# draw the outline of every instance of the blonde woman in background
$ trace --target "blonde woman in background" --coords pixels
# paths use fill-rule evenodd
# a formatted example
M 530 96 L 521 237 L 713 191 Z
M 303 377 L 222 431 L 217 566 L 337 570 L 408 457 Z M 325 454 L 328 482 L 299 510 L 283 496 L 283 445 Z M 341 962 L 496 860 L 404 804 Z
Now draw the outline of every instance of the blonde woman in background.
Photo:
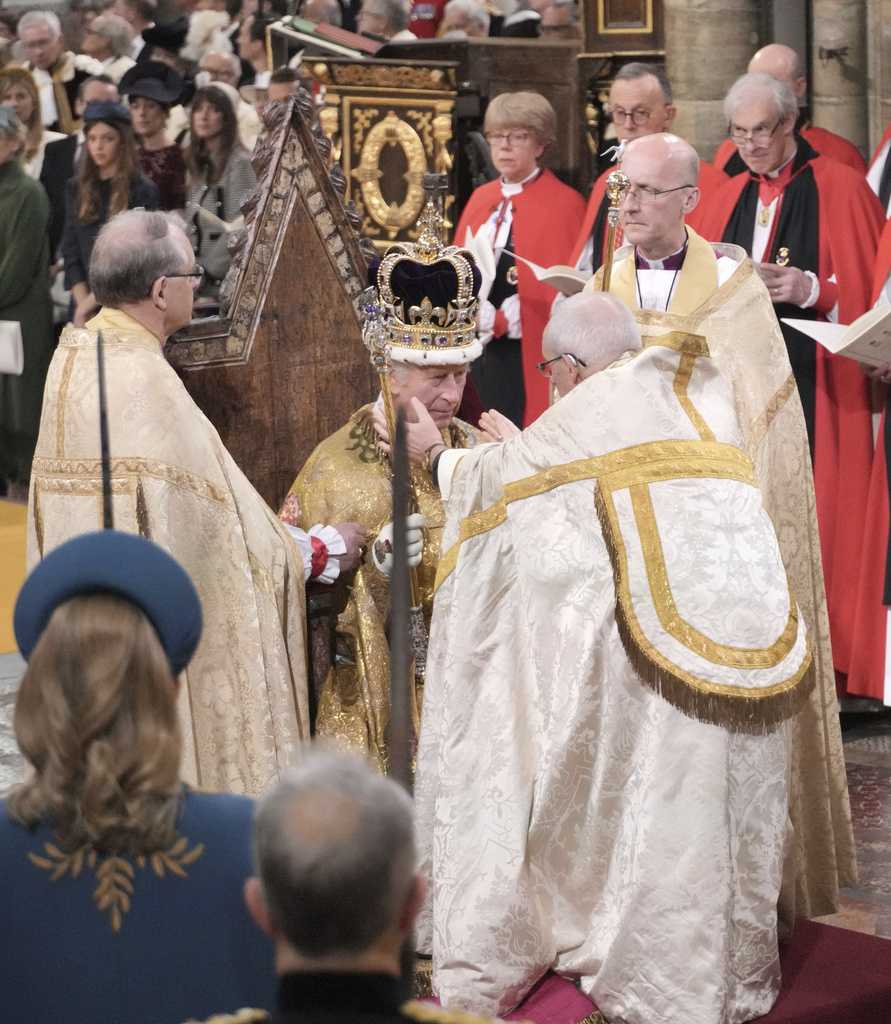
M 63 133 L 48 130 L 44 128 L 41 117 L 39 93 L 33 75 L 24 67 L 11 65 L 0 69 L 0 105 L 11 108 L 27 131 L 25 146 L 22 155 L 22 164 L 26 174 L 35 180 L 39 179 L 42 167 L 45 148 L 48 143 L 66 138 Z

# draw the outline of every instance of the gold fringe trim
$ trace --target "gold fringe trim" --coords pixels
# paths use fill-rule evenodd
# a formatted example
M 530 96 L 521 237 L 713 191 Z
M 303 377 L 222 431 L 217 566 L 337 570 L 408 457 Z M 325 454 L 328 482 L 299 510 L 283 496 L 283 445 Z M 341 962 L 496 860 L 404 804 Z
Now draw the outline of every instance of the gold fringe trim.
M 576 1024 L 610 1024 L 607 1020 L 598 1010 L 577 1021 Z
M 414 997 L 419 1000 L 428 999 L 433 997 L 432 981 L 432 958 L 416 956 L 415 963 L 414 990 Z
M 595 490 L 595 508 L 611 563 L 616 593 L 615 616 L 619 635 L 628 658 L 640 680 L 682 713 L 691 718 L 747 734 L 766 734 L 800 710 L 815 685 L 815 675 L 810 644 L 800 667 L 792 677 L 768 694 L 744 691 L 733 694 L 715 692 L 714 688 L 674 665 L 642 637 L 638 637 L 619 596 L 622 586 L 622 558 L 612 530 L 604 492 L 599 484 Z

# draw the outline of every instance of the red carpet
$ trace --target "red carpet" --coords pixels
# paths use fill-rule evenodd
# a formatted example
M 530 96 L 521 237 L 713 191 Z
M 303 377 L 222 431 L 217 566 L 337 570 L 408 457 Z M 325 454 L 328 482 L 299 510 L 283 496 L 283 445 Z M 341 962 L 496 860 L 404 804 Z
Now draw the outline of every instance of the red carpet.
M 758 1024 L 891 1024 L 891 941 L 810 921 L 799 921 L 791 941 L 781 951 L 783 979 L 780 996 L 771 1013 L 758 1019 Z M 598 1019 L 596 1007 L 567 979 L 549 973 L 535 986 L 521 1006 L 506 1016 L 506 1020 L 529 1021 L 533 1024 L 577 1024 L 587 1018 Z
M 771 1013 L 759 1019 L 759 1024 L 889 1024 L 891 1020 L 891 941 L 852 931 L 808 921 L 799 921 L 791 941 L 781 952 L 783 979 L 781 993 Z

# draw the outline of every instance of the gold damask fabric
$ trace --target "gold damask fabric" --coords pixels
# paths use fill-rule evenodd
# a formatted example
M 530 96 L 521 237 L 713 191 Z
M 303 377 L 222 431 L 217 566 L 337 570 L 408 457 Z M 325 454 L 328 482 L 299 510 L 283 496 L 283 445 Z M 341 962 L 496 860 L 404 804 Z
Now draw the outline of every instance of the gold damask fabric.
M 336 661 L 322 689 L 316 723 L 316 733 L 334 738 L 347 747 L 369 754 L 383 772 L 387 765 L 386 729 L 389 718 L 389 653 L 386 629 L 389 610 L 389 580 L 378 571 L 368 556 L 350 581 L 348 601 L 337 622 Z M 358 522 L 364 527 L 371 542 L 392 517 L 391 475 L 388 461 L 377 448 L 370 404 L 357 411 L 347 423 L 315 449 L 289 491 L 298 499 L 301 528 L 307 529 L 318 523 Z M 429 628 L 434 586 L 444 519 L 441 499 L 427 472 L 414 466 L 411 478 L 419 506 L 426 519 L 424 551 L 419 577 L 425 620 Z M 471 426 L 454 419 L 443 439 L 451 447 L 465 448 L 474 446 L 477 438 Z M 419 707 L 423 694 L 417 693 Z
M 305 594 L 302 556 L 281 524 L 245 477 L 165 359 L 159 341 L 142 326 L 119 311 L 105 309 L 83 329 L 67 328 L 50 365 L 29 498 L 28 555 L 30 566 L 66 539 L 101 527 L 102 511 L 95 330 L 103 331 L 108 401 L 114 528 L 144 535 L 170 552 L 189 573 L 200 595 L 204 619 L 203 636 L 192 662 L 181 677 L 179 709 L 185 743 L 183 778 L 201 788 L 259 794 L 295 759 L 299 743 L 309 735 L 305 637 Z
M 813 643 L 815 688 L 793 727 L 793 755 L 790 811 L 796 832 L 781 903 L 784 920 L 823 915 L 837 910 L 839 888 L 856 881 L 857 871 L 836 693 L 810 455 L 802 409 L 781 331 L 766 289 L 744 251 L 736 245 L 707 243 L 688 227 L 689 248 L 668 313 L 639 310 L 635 293 L 633 247 L 617 251 L 610 290 L 634 310 L 645 341 L 658 341 L 675 332 L 705 336 L 716 363 L 733 386 L 737 414 L 744 436 L 744 447 L 752 459 L 766 507 L 779 536 L 781 551 Z M 738 267 L 719 288 L 715 266 L 719 257 L 733 259 Z M 600 287 L 599 275 L 591 286 Z
M 715 362 L 732 385 L 737 415 L 743 432 L 743 444 L 754 465 L 766 508 L 773 522 L 792 586 L 808 627 L 814 651 L 815 686 L 805 706 L 793 722 L 790 811 L 794 827 L 794 843 L 781 903 L 784 920 L 833 913 L 837 908 L 839 887 L 854 883 L 857 872 L 835 684 L 810 455 L 803 414 L 780 328 L 766 289 L 743 251 L 736 246 L 716 245 L 715 254 L 738 260 L 738 270 L 703 304 L 683 314 L 636 311 L 644 340 L 657 343 L 667 333 L 678 331 L 705 335 Z

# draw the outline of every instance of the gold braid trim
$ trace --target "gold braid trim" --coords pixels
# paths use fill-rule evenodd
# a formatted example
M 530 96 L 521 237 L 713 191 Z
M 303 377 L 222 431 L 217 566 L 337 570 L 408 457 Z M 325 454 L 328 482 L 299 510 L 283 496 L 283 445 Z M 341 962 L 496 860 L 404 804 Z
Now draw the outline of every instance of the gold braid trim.
M 627 589 L 624 545 L 613 529 L 611 512 L 612 500 L 606 489 L 599 485 L 595 491 L 595 507 L 612 567 L 616 594 L 615 616 L 619 634 L 630 662 L 641 681 L 688 717 L 743 733 L 764 734 L 799 711 L 816 683 L 809 637 L 805 656 L 793 675 L 775 686 L 754 690 L 706 682 L 674 664 L 648 641 L 637 620 L 630 602 L 621 598 Z
M 111 475 L 120 479 L 113 482 L 126 490 L 125 482 L 119 478 L 137 478 L 151 477 L 185 489 L 199 497 L 232 508 L 233 504 L 231 494 L 205 479 L 182 469 L 160 461 L 137 458 L 117 458 L 111 460 Z M 86 495 L 101 494 L 101 462 L 97 459 L 50 459 L 42 457 L 33 459 L 32 476 L 39 477 L 42 493 L 70 493 Z
M 582 1019 L 575 1024 L 608 1024 L 607 1020 L 599 1011 L 595 1011 Z
M 791 372 L 783 384 L 779 387 L 762 412 L 752 425 L 750 443 L 753 449 L 757 448 L 765 438 L 773 421 L 782 410 L 795 391 L 796 385 L 794 376 Z
M 675 374 L 673 384 L 673 390 L 678 401 L 702 441 L 715 441 L 715 435 L 708 426 L 705 420 L 690 398 L 688 392 L 690 382 L 698 355 L 684 350 L 681 356 L 678 368 Z
M 751 461 L 745 453 L 735 446 L 720 442 L 688 441 L 660 441 L 631 446 L 605 455 L 578 460 L 553 467 L 505 485 L 503 497 L 488 508 L 465 517 L 460 524 L 458 539 L 440 559 L 434 589 L 434 593 L 455 569 L 461 547 L 466 541 L 501 525 L 506 520 L 508 504 L 542 494 L 564 485 L 612 474 L 611 486 L 618 489 L 631 483 L 660 481 L 680 478 L 727 478 L 755 484 L 754 470 Z
M 707 340 L 704 336 L 677 330 L 660 335 L 650 335 L 643 339 L 643 348 L 662 347 L 679 353 L 705 357 L 711 356 Z
M 641 544 L 650 592 L 662 629 L 703 659 L 722 666 L 746 669 L 775 668 L 791 653 L 798 636 L 798 621 L 797 606 L 790 586 L 788 591 L 789 611 L 785 628 L 775 642 L 766 648 L 750 648 L 727 645 L 714 641 L 683 619 L 677 607 L 671 590 L 665 558 L 648 484 L 633 484 L 628 488 L 636 527 Z M 621 530 L 613 503 L 603 498 L 610 521 L 610 529 L 616 548 L 620 546 Z M 632 603 L 627 580 L 627 555 L 622 544 L 622 560 L 626 570 L 618 596 L 631 609 Z M 602 481 L 599 490 L 609 490 L 607 481 Z

